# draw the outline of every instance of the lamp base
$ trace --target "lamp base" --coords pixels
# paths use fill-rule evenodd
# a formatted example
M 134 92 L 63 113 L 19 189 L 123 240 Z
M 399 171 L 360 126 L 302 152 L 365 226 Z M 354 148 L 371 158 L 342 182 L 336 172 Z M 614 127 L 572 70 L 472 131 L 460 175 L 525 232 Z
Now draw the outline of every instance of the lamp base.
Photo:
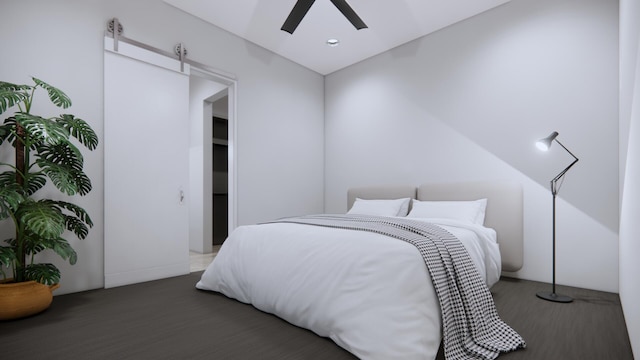
M 554 302 L 567 303 L 573 302 L 573 298 L 569 297 L 570 296 L 559 295 L 553 292 L 537 292 L 536 296 L 542 299 Z

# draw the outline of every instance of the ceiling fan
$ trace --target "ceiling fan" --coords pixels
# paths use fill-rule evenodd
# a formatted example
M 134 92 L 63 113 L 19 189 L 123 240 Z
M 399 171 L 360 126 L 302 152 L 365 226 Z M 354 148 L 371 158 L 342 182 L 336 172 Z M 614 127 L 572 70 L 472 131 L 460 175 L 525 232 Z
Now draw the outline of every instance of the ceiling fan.
M 282 30 L 292 34 L 298 26 L 308 11 L 315 1 L 316 0 L 298 0 L 283 25 L 281 29 Z M 359 30 L 368 27 L 347 3 L 345 0 L 330 0 L 351 23 Z

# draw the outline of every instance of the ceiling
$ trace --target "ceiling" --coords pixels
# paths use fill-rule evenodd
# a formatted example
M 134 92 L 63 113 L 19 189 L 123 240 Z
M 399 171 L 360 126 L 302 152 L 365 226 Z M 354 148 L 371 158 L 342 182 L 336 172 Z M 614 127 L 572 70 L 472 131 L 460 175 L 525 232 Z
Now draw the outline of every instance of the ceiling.
M 356 30 L 335 6 L 328 0 L 317 0 L 292 35 L 280 29 L 297 0 L 164 0 L 169 4 L 319 73 L 325 75 L 433 32 L 507 2 L 511 0 L 348 0 L 348 3 L 367 25 L 368 29 Z M 332 37 L 340 41 L 339 46 L 331 47 L 325 43 Z

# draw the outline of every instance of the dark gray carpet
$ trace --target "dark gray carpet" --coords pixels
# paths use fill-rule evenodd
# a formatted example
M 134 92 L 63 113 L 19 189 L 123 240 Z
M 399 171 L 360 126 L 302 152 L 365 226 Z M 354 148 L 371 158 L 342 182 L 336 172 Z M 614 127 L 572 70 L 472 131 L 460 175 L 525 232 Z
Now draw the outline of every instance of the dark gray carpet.
M 354 357 L 327 339 L 319 337 L 309 331 L 295 327 L 278 318 L 218 294 L 195 290 L 194 285 L 202 273 L 110 289 L 56 296 L 50 309 L 34 317 L 0 323 L 0 358 L 5 359 L 277 359 L 353 359 Z M 512 360 L 529 359 L 633 359 L 618 296 L 614 294 L 571 288 L 559 287 L 558 292 L 575 297 L 575 302 L 570 304 L 556 304 L 535 298 L 535 292 L 549 289 L 549 284 L 503 278 L 492 290 L 500 316 L 523 336 L 528 344 L 528 349 L 502 355 L 500 359 Z
M 491 289 L 500 317 L 522 335 L 527 343 L 527 349 L 501 355 L 499 359 L 509 360 L 540 359 L 632 360 L 633 356 L 618 294 L 561 286 L 556 287 L 556 293 L 573 297 L 575 301 L 566 304 L 551 302 L 537 298 L 534 294 L 540 291 L 551 291 L 551 284 L 504 278 Z

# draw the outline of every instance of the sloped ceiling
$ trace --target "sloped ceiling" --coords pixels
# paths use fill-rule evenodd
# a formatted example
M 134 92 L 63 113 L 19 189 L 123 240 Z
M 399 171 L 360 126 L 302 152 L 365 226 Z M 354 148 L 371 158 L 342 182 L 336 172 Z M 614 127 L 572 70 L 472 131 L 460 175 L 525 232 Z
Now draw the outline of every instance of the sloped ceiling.
M 329 0 L 317 0 L 292 35 L 280 29 L 297 0 L 164 0 L 169 4 L 319 73 L 326 75 L 370 57 L 388 50 L 505 3 L 511 0 L 348 0 L 348 3 L 367 25 L 368 29 L 356 30 L 351 24 Z M 340 40 L 339 46 L 331 47 L 326 43 L 331 37 Z

